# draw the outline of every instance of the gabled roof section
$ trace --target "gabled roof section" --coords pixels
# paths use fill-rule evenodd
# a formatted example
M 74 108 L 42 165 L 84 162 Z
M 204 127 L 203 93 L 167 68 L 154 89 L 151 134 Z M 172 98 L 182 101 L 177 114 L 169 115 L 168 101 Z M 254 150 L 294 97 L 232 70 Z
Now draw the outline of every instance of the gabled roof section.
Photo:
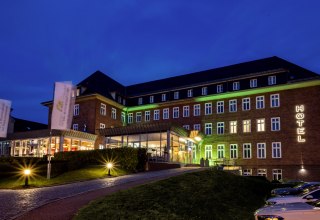
M 14 120 L 14 132 L 21 132 L 37 130 L 47 129 L 48 127 L 48 125 L 36 122 L 20 119 L 13 117 L 12 117 Z
M 280 70 L 287 71 L 291 74 L 290 77 L 293 80 L 299 80 L 305 78 L 309 78 L 318 77 L 319 75 L 315 73 L 296 65 L 278 57 L 275 56 L 271 57 L 258 60 L 246 62 L 238 64 L 208 70 L 177 76 L 153 81 L 132 85 L 127 87 L 127 96 L 132 96 L 141 95 L 147 93 L 158 92 L 166 90 L 198 85 L 203 83 L 207 83 L 237 78 L 249 75 L 261 73 L 276 70 Z
M 125 95 L 125 87 L 121 84 L 111 78 L 103 73 L 99 71 L 96 71 L 88 77 L 79 83 L 78 82 L 77 87 L 81 87 L 82 91 L 81 90 L 81 95 L 87 95 L 97 93 L 111 99 L 114 99 L 111 95 L 112 92 L 115 92 L 119 94 Z

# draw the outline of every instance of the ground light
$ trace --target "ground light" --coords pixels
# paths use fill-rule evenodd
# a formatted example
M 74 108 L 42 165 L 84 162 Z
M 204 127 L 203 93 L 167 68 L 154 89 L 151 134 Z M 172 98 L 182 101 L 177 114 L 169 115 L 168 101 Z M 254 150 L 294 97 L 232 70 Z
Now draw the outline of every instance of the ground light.
M 23 173 L 25 177 L 25 185 L 23 186 L 28 186 L 28 180 L 31 173 L 31 169 L 27 169 L 29 168 L 25 169 L 24 168 Z
M 106 166 L 108 170 L 108 176 L 111 176 L 110 172 L 113 167 L 113 163 L 109 162 L 106 164 Z

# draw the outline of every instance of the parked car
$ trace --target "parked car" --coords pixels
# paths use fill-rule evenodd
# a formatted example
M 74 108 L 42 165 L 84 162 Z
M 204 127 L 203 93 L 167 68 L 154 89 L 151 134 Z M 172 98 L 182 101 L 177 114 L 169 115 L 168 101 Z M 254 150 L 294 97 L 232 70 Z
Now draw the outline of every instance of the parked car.
M 255 219 L 256 220 L 319 220 L 320 218 L 320 200 L 315 201 L 317 202 L 313 202 L 309 204 L 307 203 L 294 203 L 278 204 L 270 206 L 263 207 L 259 209 L 254 213 Z
M 297 185 L 297 186 L 292 187 L 278 188 L 272 190 L 271 193 L 272 196 L 285 195 L 295 195 L 299 194 L 305 190 L 309 190 L 309 191 L 313 189 L 313 187 L 318 186 L 320 186 L 320 182 L 305 182 L 307 183 L 302 183 Z
M 283 203 L 287 203 L 306 202 L 313 202 L 319 199 L 320 199 L 320 189 L 318 186 L 316 190 L 310 191 L 307 190 L 297 195 L 280 196 L 271 198 L 266 201 L 266 205 L 273 205 Z

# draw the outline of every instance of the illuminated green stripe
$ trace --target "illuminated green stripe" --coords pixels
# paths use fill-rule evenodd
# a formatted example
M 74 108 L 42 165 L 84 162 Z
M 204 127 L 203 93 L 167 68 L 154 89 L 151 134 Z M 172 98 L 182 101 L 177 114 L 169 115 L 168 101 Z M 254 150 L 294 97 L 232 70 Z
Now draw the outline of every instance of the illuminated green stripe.
M 156 108 L 160 107 L 159 106 L 158 104 L 148 104 L 146 105 L 136 106 L 132 107 L 128 107 L 123 110 L 129 112 L 135 111 L 144 110 L 146 110 Z
M 222 99 L 232 98 L 236 97 L 253 95 L 258 94 L 271 92 L 275 92 L 279 91 L 297 89 L 307 87 L 316 86 L 320 85 L 320 80 L 315 80 L 306 82 L 299 83 L 273 86 L 265 88 L 260 88 L 252 90 L 248 90 L 236 92 L 229 92 L 221 94 L 216 94 L 203 97 L 196 98 L 195 100 L 198 102 L 208 101 Z

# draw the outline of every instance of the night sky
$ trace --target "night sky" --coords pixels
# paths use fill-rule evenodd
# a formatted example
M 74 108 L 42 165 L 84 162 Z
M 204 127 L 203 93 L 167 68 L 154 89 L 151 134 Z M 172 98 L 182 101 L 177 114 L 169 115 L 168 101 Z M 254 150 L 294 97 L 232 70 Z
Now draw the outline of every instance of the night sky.
M 320 74 L 320 0 L 289 1 L 271 0 L 248 1 L 236 0 L 221 1 L 207 0 L 104 0 L 57 0 L 53 1 L 41 0 L 1 0 L 0 5 L 0 99 L 10 99 L 13 103 L 13 116 L 24 119 L 47 123 L 47 108 L 39 103 L 53 99 L 53 86 L 55 81 L 72 81 L 75 85 L 98 69 L 124 85 L 129 85 L 238 63 L 273 56 L 278 56 Z

